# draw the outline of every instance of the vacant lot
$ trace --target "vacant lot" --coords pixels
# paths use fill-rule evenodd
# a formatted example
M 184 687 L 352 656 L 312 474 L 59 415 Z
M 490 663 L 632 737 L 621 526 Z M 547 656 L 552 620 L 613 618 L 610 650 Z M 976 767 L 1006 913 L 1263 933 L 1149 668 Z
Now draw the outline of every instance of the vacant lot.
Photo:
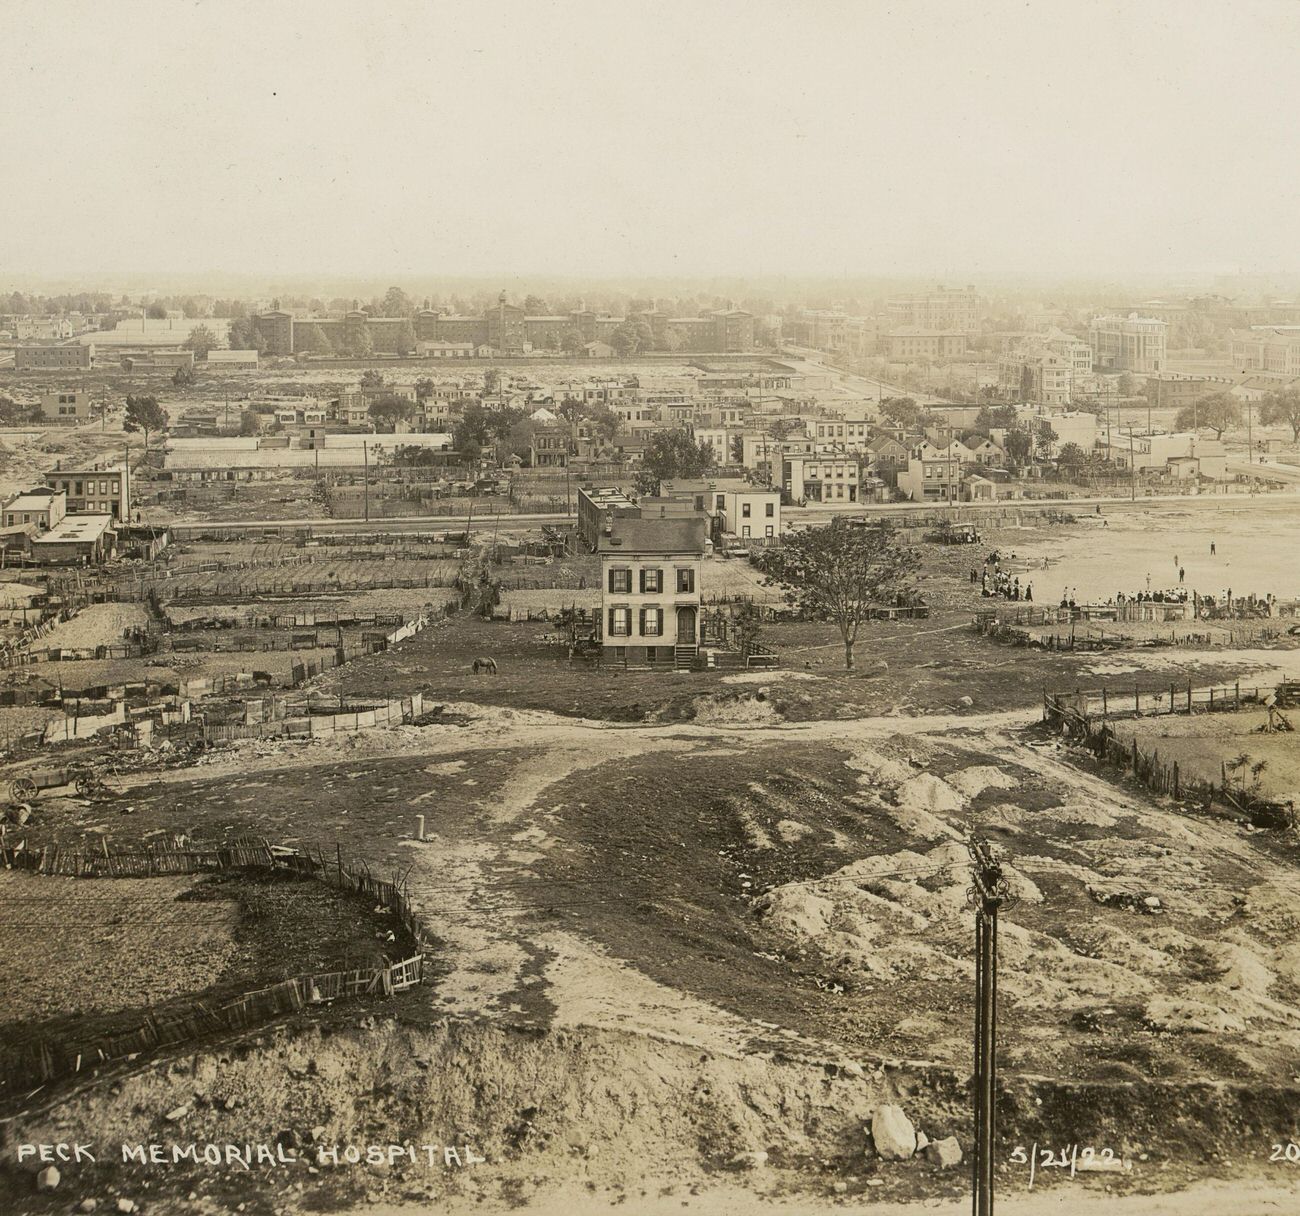
M 9 997 L 0 1013 L 0 1036 L 13 1043 L 67 1032 L 88 1040 L 136 1026 L 148 1012 L 156 1016 L 195 1000 L 218 1001 L 298 974 L 373 965 L 411 949 L 405 938 L 389 943 L 382 939 L 390 929 L 401 932 L 392 916 L 374 914 L 369 903 L 310 878 L 234 871 L 216 875 L 133 879 L 68 880 L 14 872 L 0 874 L 0 895 L 6 910 L 7 933 L 0 934 L 0 963 L 8 980 Z
M 1143 753 L 1157 752 L 1165 764 L 1177 763 L 1183 775 L 1199 781 L 1220 784 L 1226 764 L 1229 785 L 1277 802 L 1300 798 L 1300 735 L 1292 732 L 1262 733 L 1268 719 L 1265 711 L 1243 711 L 1239 712 L 1122 720 L 1112 724 L 1118 738 L 1126 743 L 1135 739 Z M 1289 719 L 1300 729 L 1300 713 L 1289 711 Z M 1234 764 L 1244 756 L 1245 764 Z
M 60 623 L 37 643 L 38 648 L 86 649 L 122 644 L 127 630 L 147 626 L 150 619 L 147 607 L 140 603 L 106 603 L 87 605 L 69 619 Z

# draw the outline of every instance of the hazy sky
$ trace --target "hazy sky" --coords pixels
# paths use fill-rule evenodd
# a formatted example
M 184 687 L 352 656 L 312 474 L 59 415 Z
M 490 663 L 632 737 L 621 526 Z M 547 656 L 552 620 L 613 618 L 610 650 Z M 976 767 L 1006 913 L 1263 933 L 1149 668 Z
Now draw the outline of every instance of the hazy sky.
M 0 276 L 131 271 L 380 274 L 815 274 L 907 272 L 958 278 L 996 272 L 1174 272 L 1188 270 L 1296 270 L 1300 202 L 1300 4 L 1282 0 L 979 3 L 974 0 L 738 0 L 638 3 L 328 0 L 63 0 L 5 0 L 0 9 Z

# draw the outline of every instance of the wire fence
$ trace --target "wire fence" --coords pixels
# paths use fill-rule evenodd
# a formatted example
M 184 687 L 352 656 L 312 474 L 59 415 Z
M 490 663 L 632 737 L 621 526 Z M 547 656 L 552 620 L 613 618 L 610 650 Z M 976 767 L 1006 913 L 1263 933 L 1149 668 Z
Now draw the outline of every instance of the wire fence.
M 75 1031 L 0 1048 L 0 1092 L 21 1090 L 147 1051 L 253 1026 L 279 1016 L 345 997 L 367 994 L 387 997 L 420 984 L 426 976 L 426 957 L 436 942 L 413 909 L 405 881 L 395 875 L 391 881 L 374 877 L 365 862 L 347 863 L 338 845 L 332 858 L 322 850 L 275 848 L 265 840 L 243 840 L 209 848 L 167 849 L 115 852 L 105 843 L 100 852 L 0 846 L 0 865 L 40 875 L 91 879 L 210 873 L 235 869 L 304 875 L 357 895 L 395 915 L 418 952 L 400 960 L 362 968 L 301 974 L 214 1005 L 199 1001 L 145 1016 L 138 1026 L 124 1032 L 91 1038 L 78 1037 Z

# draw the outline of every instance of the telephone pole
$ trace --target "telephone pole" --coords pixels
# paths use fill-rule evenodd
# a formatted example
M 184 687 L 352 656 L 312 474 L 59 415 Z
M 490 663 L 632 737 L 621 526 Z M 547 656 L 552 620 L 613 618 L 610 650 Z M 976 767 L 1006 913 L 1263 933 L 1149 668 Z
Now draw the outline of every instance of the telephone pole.
M 972 1195 L 974 1216 L 993 1216 L 996 1094 L 997 923 L 999 908 L 1012 906 L 1014 901 L 1002 869 L 1001 857 L 983 838 L 972 837 L 968 845 L 972 860 L 973 885 L 968 890 L 968 898 L 976 912 L 975 935 L 976 996 L 973 1096 L 975 1139 L 973 1157 Z

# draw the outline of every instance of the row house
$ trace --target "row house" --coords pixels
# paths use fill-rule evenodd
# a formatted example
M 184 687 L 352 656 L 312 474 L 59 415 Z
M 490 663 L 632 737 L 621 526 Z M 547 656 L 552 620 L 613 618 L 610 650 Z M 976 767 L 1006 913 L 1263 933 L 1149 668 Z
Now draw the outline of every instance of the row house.
M 717 543 L 725 536 L 732 535 L 741 539 L 775 539 L 781 535 L 781 504 L 779 491 L 770 487 L 758 486 L 740 478 L 719 478 L 665 480 L 660 487 L 661 497 L 687 502 L 693 510 L 703 512 L 709 520 L 712 539 Z
M 814 423 L 810 423 L 812 435 L 819 443 L 847 450 L 863 450 L 875 431 L 874 424 L 864 420 L 824 419 L 819 418 Z
M 809 454 L 789 454 L 782 459 L 782 483 L 792 500 L 797 502 L 845 504 L 859 501 L 860 463 L 856 456 L 814 452 Z

